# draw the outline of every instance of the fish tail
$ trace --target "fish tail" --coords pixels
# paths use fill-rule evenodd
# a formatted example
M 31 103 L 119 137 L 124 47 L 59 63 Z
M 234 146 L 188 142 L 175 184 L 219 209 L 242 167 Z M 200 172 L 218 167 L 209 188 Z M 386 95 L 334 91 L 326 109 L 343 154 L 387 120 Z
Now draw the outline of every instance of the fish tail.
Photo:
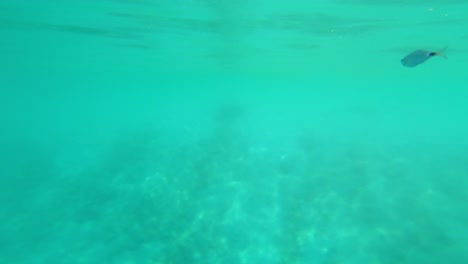
M 447 46 L 443 48 L 435 52 L 434 51 L 434 55 L 441 57 L 445 59 L 448 59 L 447 55 L 445 54 L 445 50 L 446 51 L 448 47 Z

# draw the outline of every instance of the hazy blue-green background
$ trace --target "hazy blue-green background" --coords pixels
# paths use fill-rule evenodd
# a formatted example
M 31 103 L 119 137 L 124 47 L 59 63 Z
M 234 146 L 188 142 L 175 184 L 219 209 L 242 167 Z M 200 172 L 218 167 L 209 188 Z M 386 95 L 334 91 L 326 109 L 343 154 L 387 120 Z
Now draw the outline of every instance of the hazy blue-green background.
M 468 263 L 468 137 L 467 113 L 468 7 L 462 0 L 379 0 L 256 1 L 236 0 L 132 0 L 30 1 L 2 0 L 0 8 L 0 263 L 116 263 L 131 264 L 226 263 L 356 263 L 361 264 Z M 399 59 L 415 49 L 438 50 L 446 46 L 448 59 L 434 58 L 415 68 L 402 67 Z

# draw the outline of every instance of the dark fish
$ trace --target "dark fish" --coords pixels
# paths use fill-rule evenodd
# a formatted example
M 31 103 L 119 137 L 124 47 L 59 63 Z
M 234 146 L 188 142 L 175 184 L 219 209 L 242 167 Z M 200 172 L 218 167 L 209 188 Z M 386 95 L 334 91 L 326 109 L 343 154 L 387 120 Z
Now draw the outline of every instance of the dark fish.
M 406 56 L 402 59 L 401 60 L 402 65 L 408 67 L 415 67 L 424 62 L 430 58 L 436 56 L 438 56 L 446 58 L 446 57 L 442 52 L 447 48 L 445 48 L 439 51 L 438 51 L 416 50 Z

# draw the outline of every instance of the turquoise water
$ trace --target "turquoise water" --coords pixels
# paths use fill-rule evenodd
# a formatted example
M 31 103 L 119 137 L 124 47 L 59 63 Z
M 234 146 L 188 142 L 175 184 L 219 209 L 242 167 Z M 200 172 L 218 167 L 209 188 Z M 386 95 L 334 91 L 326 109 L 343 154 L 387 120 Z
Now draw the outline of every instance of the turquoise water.
M 23 1 L 3 0 L 0 4 L 0 230 L 0 263 L 98 263 L 153 264 L 204 263 L 357 263 L 361 264 L 468 263 L 468 192 L 468 101 L 466 65 L 468 61 L 468 5 L 463 1 L 331 0 L 305 1 L 179 0 Z M 414 68 L 403 67 L 399 60 L 415 49 L 439 50 L 446 47 L 448 59 L 436 57 Z

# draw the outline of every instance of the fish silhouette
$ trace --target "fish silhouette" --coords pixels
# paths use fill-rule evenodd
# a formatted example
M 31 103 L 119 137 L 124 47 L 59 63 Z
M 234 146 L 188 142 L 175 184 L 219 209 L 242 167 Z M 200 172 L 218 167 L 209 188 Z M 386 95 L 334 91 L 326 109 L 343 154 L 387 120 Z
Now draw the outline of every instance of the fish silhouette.
M 415 67 L 423 63 L 432 57 L 437 56 L 445 58 L 447 58 L 443 52 L 447 49 L 445 48 L 438 51 L 417 50 L 414 51 L 409 54 L 402 59 L 401 60 L 402 65 L 408 67 Z

